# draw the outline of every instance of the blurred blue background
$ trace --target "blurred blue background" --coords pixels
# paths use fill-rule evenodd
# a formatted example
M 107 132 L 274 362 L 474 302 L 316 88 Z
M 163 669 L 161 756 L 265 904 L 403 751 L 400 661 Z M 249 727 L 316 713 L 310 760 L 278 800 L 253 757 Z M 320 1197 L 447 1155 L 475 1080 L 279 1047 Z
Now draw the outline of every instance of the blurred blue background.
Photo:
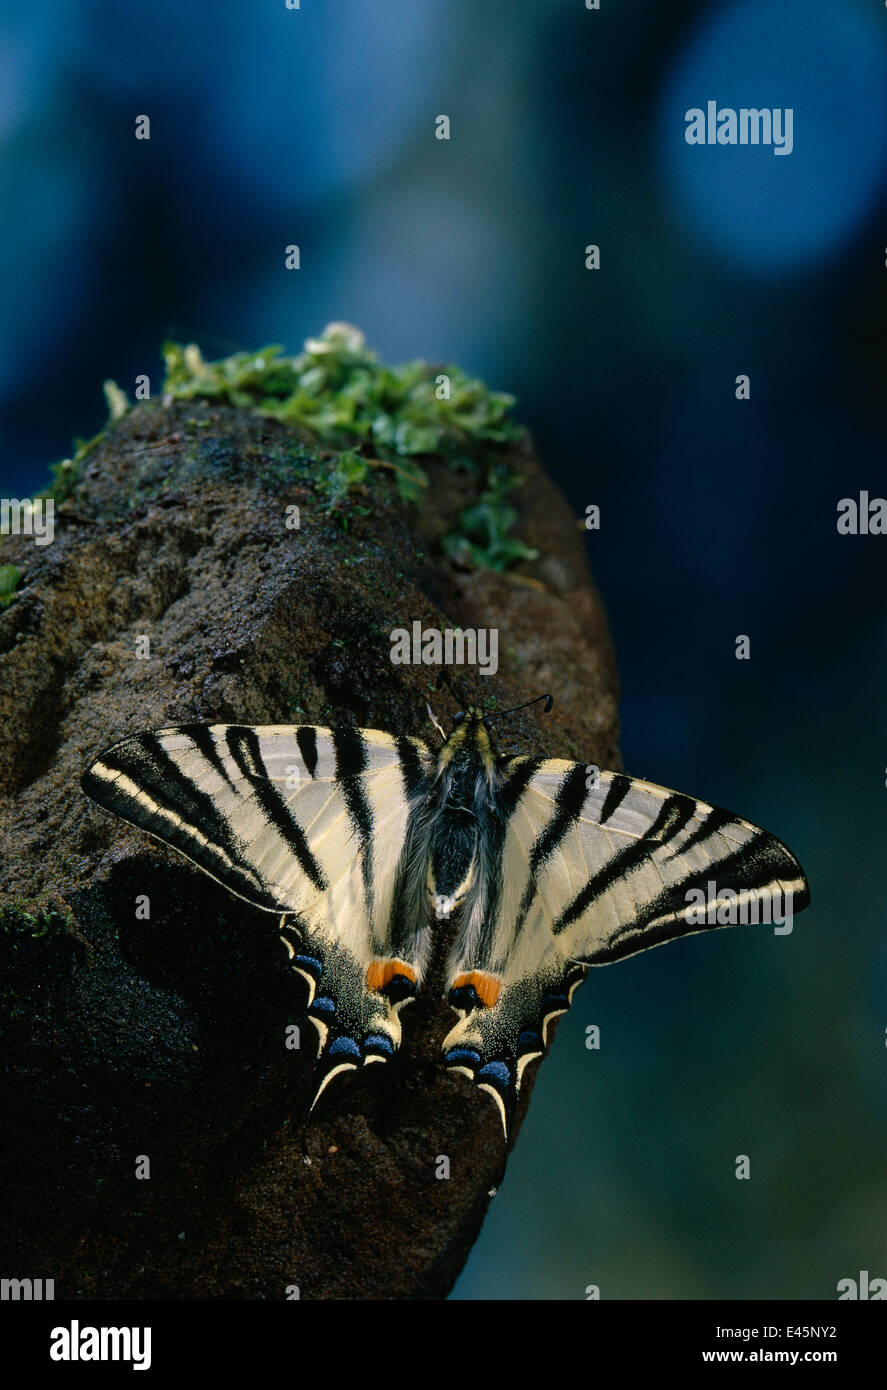
M 0 283 L 6 328 L 0 340 L 3 496 L 19 496 L 44 484 L 46 466 L 104 423 L 103 378 L 159 377 L 161 339 L 198 340 L 208 357 L 279 341 L 293 351 L 331 319 L 355 321 L 385 359 L 450 359 L 519 396 L 519 411 L 578 516 L 594 501 L 603 514 L 589 553 L 610 614 L 623 682 L 623 752 L 627 770 L 726 806 L 773 830 L 797 852 L 811 879 L 814 903 L 787 938 L 754 927 L 695 938 L 594 973 L 561 1026 L 499 1196 L 455 1293 L 456 1298 L 582 1298 L 593 1283 L 605 1298 L 834 1297 L 839 1278 L 887 1274 L 887 1007 L 884 862 L 887 751 L 885 537 L 837 535 L 836 502 L 863 489 L 885 496 L 887 10 L 861 0 L 605 0 L 592 12 L 579 0 L 341 0 L 199 5 L 45 1 L 31 9 L 4 3 L 0 46 Z M 686 145 L 684 111 L 712 99 L 721 105 L 794 108 L 794 150 Z M 300 244 L 301 270 L 284 270 L 286 244 Z M 151 142 L 133 138 L 137 115 L 151 116 Z M 751 636 L 751 661 L 734 659 L 736 635 Z M 450 142 L 433 138 L 438 113 L 451 117 Z M 587 1024 L 601 1026 L 601 1051 L 585 1050 Z M 751 1181 L 735 1180 L 736 1155 L 750 1155 Z M 587 244 L 601 246 L 601 269 L 585 270 Z M 738 374 L 750 375 L 751 400 L 734 397 Z

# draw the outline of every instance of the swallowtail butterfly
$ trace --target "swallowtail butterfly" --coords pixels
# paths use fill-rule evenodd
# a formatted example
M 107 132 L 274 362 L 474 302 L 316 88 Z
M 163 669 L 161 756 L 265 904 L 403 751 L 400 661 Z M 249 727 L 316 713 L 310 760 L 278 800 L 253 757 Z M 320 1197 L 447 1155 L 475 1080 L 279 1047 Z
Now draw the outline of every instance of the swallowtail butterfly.
M 507 1139 L 525 1066 L 544 1052 L 550 1021 L 565 1012 L 590 966 L 604 964 L 715 924 L 719 909 L 767 911 L 775 899 L 800 910 L 809 902 L 807 883 L 797 860 L 776 838 L 736 816 L 688 796 L 615 772 L 590 776 L 584 763 L 496 753 L 484 711 L 470 706 L 437 749 L 421 739 L 354 727 L 185 725 L 130 736 L 106 751 L 83 776 L 82 788 L 92 800 L 176 849 L 233 893 L 260 909 L 279 914 L 293 967 L 308 984 L 308 1015 L 319 1033 L 315 1100 L 338 1073 L 392 1059 L 401 1041 L 401 1012 L 420 989 L 442 940 L 447 942 L 447 998 L 457 1016 L 442 1045 L 442 1062 L 488 1092 L 498 1107 Z M 688 915 L 688 901 L 708 896 L 705 921 Z M 285 929 L 286 913 L 296 916 L 296 932 Z

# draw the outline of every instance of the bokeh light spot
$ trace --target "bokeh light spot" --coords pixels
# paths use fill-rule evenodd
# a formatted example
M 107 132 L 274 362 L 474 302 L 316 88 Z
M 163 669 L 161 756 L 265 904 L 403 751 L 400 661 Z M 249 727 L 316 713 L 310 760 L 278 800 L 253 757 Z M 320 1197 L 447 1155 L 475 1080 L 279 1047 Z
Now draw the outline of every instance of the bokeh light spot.
M 784 0 L 736 0 L 705 16 L 679 51 L 663 92 L 658 119 L 658 153 L 670 203 L 678 219 L 721 257 L 753 273 L 807 271 L 834 254 L 861 229 L 882 195 L 887 157 L 887 43 L 883 18 L 849 0 Z M 687 144 L 685 113 L 694 107 L 704 110 L 711 99 L 723 108 L 793 109 L 793 147 L 790 154 L 777 154 L 772 145 Z

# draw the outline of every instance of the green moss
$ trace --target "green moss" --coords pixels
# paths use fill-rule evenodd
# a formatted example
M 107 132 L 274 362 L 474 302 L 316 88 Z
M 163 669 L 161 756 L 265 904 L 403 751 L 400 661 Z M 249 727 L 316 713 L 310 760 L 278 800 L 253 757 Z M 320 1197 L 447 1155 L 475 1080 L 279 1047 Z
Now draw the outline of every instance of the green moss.
M 370 468 L 390 470 L 402 499 L 417 503 L 428 485 L 428 475 L 417 459 L 436 454 L 476 472 L 478 453 L 517 442 L 525 432 L 509 415 L 515 398 L 491 391 L 456 367 L 434 368 L 419 360 L 388 368 L 366 347 L 363 335 L 350 324 L 330 324 L 319 338 L 307 340 L 303 354 L 286 358 L 279 346 L 270 346 L 257 353 L 239 353 L 217 362 L 206 363 L 196 345 L 165 344 L 165 394 L 176 398 L 216 397 L 238 407 L 251 407 L 274 418 L 307 429 L 320 440 L 343 451 L 322 487 L 333 504 L 365 481 Z M 490 547 L 478 546 L 476 563 L 482 563 Z M 504 531 L 510 523 L 503 512 L 498 526 Z
M 304 351 L 296 357 L 285 357 L 280 346 L 270 346 L 257 353 L 239 353 L 217 362 L 206 363 L 197 347 L 168 343 L 163 347 L 167 370 L 164 392 L 175 397 L 218 396 L 237 406 L 252 406 L 276 418 L 305 427 L 322 440 L 341 447 L 369 446 L 377 459 L 396 462 L 422 455 L 460 453 L 481 443 L 506 444 L 522 437 L 523 430 L 508 416 L 515 399 L 509 395 L 493 392 L 455 367 L 436 369 L 419 360 L 388 368 L 366 347 L 363 333 L 349 324 L 331 323 L 319 338 L 306 340 Z M 421 477 L 422 470 L 414 466 L 412 476 Z
M 341 453 L 329 473 L 319 481 L 318 487 L 328 498 L 331 505 L 341 501 L 351 489 L 363 483 L 369 470 L 367 461 L 353 450 L 346 450 Z
M 165 374 L 163 400 L 214 400 L 257 412 L 308 431 L 333 460 L 307 458 L 304 443 L 286 458 L 277 451 L 255 469 L 258 482 L 268 470 L 275 481 L 284 482 L 310 462 L 313 484 L 348 529 L 343 503 L 368 488 L 372 478 L 390 476 L 402 500 L 415 504 L 427 496 L 429 477 L 420 459 L 440 458 L 469 475 L 487 476 L 487 487 L 473 504 L 462 511 L 460 533 L 446 537 L 445 549 L 464 564 L 500 569 L 536 554 L 509 534 L 518 516 L 505 497 L 521 480 L 502 465 L 502 450 L 524 439 L 524 431 L 511 416 L 514 397 L 493 391 L 455 366 L 436 368 L 420 360 L 387 367 L 367 348 L 362 332 L 349 324 L 333 323 L 317 338 L 307 340 L 302 353 L 291 358 L 277 345 L 207 363 L 196 344 L 164 343 Z M 52 485 L 42 495 L 64 502 L 82 478 L 84 460 L 105 434 L 105 430 L 87 442 L 78 442 L 74 456 L 52 467 Z M 112 380 L 103 383 L 112 424 L 131 409 L 125 394 Z M 213 423 L 203 415 L 185 423 L 186 433 L 197 435 Z M 194 466 L 225 446 L 209 439 Z
M 58 504 L 70 497 L 83 474 L 83 463 L 96 446 L 103 440 L 105 433 L 104 428 L 89 440 L 75 439 L 75 453 L 70 457 L 50 466 L 53 481 L 49 487 L 35 496 L 53 498 Z
M 507 494 L 521 482 L 520 478 L 506 467 L 497 464 L 489 473 L 486 488 L 474 502 L 460 513 L 460 532 L 444 537 L 443 543 L 446 553 L 459 562 L 501 571 L 517 559 L 535 559 L 539 553 L 508 533 L 517 519 L 517 512 L 506 502 Z
M 16 596 L 14 592 L 22 576 L 21 572 L 15 565 L 7 564 L 0 567 L 0 609 L 4 609 L 12 603 Z
M 113 380 L 109 379 L 103 383 L 103 389 L 109 412 L 109 420 L 113 422 L 123 417 L 130 408 L 126 394 Z
M 70 929 L 74 922 L 74 915 L 70 910 L 63 912 L 54 907 L 36 905 L 30 901 L 19 905 L 8 903 L 0 906 L 0 932 L 10 936 L 24 936 L 34 940 L 45 938 L 58 931 Z

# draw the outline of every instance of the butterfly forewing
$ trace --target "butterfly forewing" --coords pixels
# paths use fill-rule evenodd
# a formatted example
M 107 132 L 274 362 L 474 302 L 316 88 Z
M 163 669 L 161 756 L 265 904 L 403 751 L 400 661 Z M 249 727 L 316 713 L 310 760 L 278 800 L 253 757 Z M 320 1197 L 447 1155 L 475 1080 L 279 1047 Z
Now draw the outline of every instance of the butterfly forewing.
M 93 800 L 178 850 L 231 891 L 263 910 L 295 914 L 302 947 L 289 946 L 295 967 L 308 983 L 310 1014 L 322 1041 L 318 1092 L 339 1069 L 390 1056 L 401 1039 L 396 1007 L 380 991 L 368 989 L 367 972 L 374 958 L 391 955 L 392 898 L 412 800 L 421 797 L 432 756 L 421 740 L 401 739 L 377 731 L 299 726 L 187 725 L 137 735 L 112 746 L 84 775 L 81 786 Z M 414 961 L 417 982 L 422 962 Z

